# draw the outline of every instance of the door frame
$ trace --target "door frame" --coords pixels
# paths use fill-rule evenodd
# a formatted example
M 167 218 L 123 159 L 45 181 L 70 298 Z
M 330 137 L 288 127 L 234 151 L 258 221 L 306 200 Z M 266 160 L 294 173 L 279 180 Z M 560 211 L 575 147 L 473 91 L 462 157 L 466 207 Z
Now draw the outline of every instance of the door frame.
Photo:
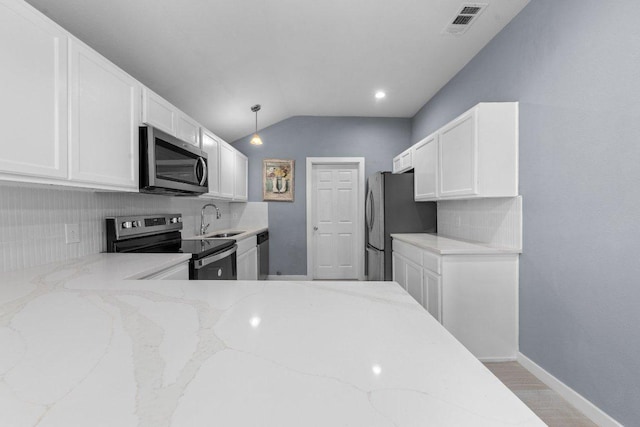
M 364 221 L 365 181 L 365 157 L 306 157 L 306 225 L 307 231 L 306 235 L 307 239 L 307 278 L 313 281 L 314 263 L 315 255 L 313 241 L 312 206 L 312 195 L 313 165 L 356 165 L 357 169 L 357 176 L 358 190 L 357 194 L 358 206 L 358 211 L 356 217 L 356 241 L 360 243 L 357 247 L 357 251 L 356 258 L 357 262 L 358 280 L 365 280 L 364 271 L 365 244 Z

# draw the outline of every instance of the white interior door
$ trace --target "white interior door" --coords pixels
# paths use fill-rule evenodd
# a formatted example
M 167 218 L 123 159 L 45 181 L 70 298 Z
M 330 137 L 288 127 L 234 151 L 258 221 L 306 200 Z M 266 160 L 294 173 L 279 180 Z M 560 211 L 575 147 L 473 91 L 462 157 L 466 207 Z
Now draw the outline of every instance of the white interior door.
M 312 236 L 313 258 L 313 279 L 358 279 L 360 262 L 359 257 L 361 243 L 358 238 L 359 211 L 358 164 L 313 164 L 312 169 L 312 190 L 310 195 L 311 199 L 311 214 L 313 230 Z

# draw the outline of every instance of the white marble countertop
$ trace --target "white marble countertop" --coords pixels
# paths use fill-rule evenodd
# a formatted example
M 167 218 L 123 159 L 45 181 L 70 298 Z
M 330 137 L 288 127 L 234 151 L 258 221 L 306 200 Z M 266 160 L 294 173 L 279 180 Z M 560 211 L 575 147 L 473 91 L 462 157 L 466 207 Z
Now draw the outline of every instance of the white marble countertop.
M 430 251 L 440 255 L 454 254 L 458 255 L 467 254 L 519 254 L 522 250 L 505 248 L 499 248 L 483 245 L 479 243 L 468 242 L 428 233 L 399 233 L 397 234 L 390 234 L 392 238 L 411 244 Z
M 105 254 L 2 276 L 0 283 L 0 426 L 244 426 L 279 427 L 296 426 L 544 426 L 537 417 L 395 282 L 283 282 L 119 280 L 138 275 L 131 266 L 152 263 L 144 254 Z M 131 260 L 121 260 L 117 256 L 130 256 Z
M 238 241 L 254 236 L 264 231 L 268 230 L 268 227 L 237 227 L 233 228 L 211 231 L 203 235 L 199 235 L 188 237 L 183 237 L 183 239 L 188 240 L 213 239 L 232 239 Z M 233 236 L 227 237 L 219 237 L 221 238 L 211 237 L 217 234 L 226 233 L 237 232 L 242 230 L 242 233 Z

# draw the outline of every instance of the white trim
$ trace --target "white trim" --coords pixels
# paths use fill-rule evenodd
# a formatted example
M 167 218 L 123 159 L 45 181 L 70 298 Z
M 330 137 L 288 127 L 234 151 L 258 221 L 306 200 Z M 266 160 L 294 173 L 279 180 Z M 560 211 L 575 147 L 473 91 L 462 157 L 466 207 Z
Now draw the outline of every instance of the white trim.
M 266 280 L 273 281 L 305 281 L 312 280 L 306 275 L 268 275 Z
M 519 351 L 517 361 L 525 368 L 550 388 L 556 392 L 563 398 L 581 412 L 588 418 L 600 427 L 622 427 L 622 425 L 577 392 L 568 386 L 521 353 Z
M 365 244 L 364 227 L 365 170 L 365 157 L 306 157 L 306 211 L 307 241 L 307 275 L 309 280 L 313 280 L 314 263 L 313 241 L 312 208 L 312 199 L 310 195 L 312 191 L 312 171 L 313 165 L 324 164 L 353 164 L 357 165 L 358 173 L 358 211 L 356 228 L 357 232 L 357 241 L 360 242 L 357 249 L 358 275 L 358 280 L 365 280 L 364 270 Z

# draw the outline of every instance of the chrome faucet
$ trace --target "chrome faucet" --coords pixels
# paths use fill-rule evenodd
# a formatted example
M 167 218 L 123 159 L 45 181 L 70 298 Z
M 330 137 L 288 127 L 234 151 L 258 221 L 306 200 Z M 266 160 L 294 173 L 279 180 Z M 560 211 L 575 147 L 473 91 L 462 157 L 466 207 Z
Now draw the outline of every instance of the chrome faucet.
M 201 210 L 201 218 L 200 235 L 204 235 L 210 225 L 211 224 L 204 224 L 204 213 L 207 207 L 211 207 L 215 208 L 216 212 L 216 219 L 220 219 L 221 218 L 221 214 L 219 210 L 215 204 L 209 203 L 203 206 Z

